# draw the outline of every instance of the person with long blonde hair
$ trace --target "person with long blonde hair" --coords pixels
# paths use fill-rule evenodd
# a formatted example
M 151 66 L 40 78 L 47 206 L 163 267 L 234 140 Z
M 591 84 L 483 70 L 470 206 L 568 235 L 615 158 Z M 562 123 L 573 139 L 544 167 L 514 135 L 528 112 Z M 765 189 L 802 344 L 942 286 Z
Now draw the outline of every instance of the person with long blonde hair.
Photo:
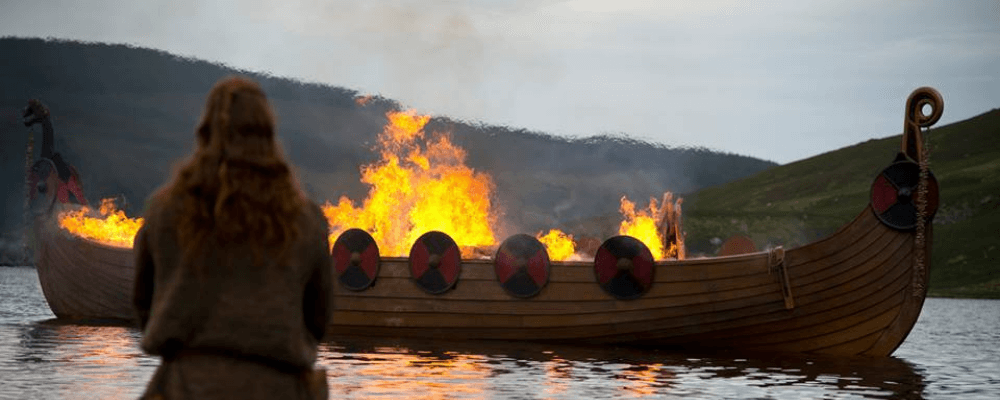
M 137 276 L 133 298 L 142 332 L 141 349 L 163 359 L 146 389 L 145 398 L 325 398 L 326 390 L 325 374 L 314 368 L 318 343 L 323 337 L 332 313 L 331 275 L 327 223 L 319 208 L 303 194 L 275 139 L 276 121 L 267 97 L 256 83 L 240 76 L 221 79 L 210 91 L 196 134 L 197 146 L 192 156 L 182 164 L 172 180 L 151 196 L 143 225 L 134 242 Z

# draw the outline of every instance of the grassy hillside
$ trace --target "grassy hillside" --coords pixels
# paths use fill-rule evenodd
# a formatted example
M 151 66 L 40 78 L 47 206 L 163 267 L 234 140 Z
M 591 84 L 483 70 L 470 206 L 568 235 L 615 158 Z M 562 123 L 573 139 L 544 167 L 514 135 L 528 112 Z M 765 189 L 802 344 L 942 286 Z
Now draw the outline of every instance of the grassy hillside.
M 737 233 L 748 235 L 759 248 L 777 245 L 788 247 L 800 245 L 830 234 L 856 216 L 868 204 L 870 185 L 879 172 L 890 164 L 899 148 L 901 137 L 897 136 L 869 141 L 768 170 L 738 181 L 701 190 L 687 197 L 685 205 L 685 228 L 688 234 L 687 245 L 692 251 L 713 254 L 717 249 L 712 238 L 725 239 Z M 931 130 L 929 134 L 931 169 L 939 181 L 941 205 L 935 218 L 930 293 L 936 296 L 979 297 L 1000 298 L 1000 110 L 994 110 L 979 116 Z

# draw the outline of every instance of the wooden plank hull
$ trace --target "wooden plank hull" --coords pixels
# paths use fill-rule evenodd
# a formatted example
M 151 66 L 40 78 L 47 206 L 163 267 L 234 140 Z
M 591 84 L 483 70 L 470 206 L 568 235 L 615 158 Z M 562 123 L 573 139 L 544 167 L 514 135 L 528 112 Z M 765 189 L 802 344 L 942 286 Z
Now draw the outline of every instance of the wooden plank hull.
M 330 333 L 371 336 L 542 341 L 595 344 L 623 344 L 690 349 L 727 349 L 882 356 L 890 355 L 908 335 L 922 308 L 929 275 L 927 268 L 913 268 L 919 252 L 929 260 L 930 239 L 922 249 L 915 248 L 915 233 L 892 230 L 880 223 L 869 208 L 831 237 L 784 252 L 784 269 L 771 261 L 772 254 L 764 252 L 736 256 L 656 262 L 654 283 L 646 294 L 635 300 L 618 300 L 604 292 L 596 282 L 592 262 L 553 262 L 549 282 L 536 297 L 525 299 L 509 296 L 498 283 L 491 260 L 463 260 L 461 278 L 452 290 L 436 295 L 426 293 L 411 281 L 407 258 L 384 257 L 374 285 L 363 291 L 346 290 L 335 280 L 335 313 Z M 58 318 L 131 320 L 131 288 L 134 281 L 132 249 L 108 247 L 62 232 L 49 221 L 36 224 L 38 272 L 45 296 Z
M 34 227 L 36 267 L 42 291 L 52 311 L 58 318 L 78 320 L 132 320 L 135 316 L 131 299 L 135 276 L 133 252 L 131 248 L 112 247 L 75 236 L 59 228 L 56 219 L 57 212 L 52 212 L 48 216 L 37 219 Z
M 834 235 L 822 241 L 788 251 L 784 257 L 795 307 L 787 310 L 778 273 L 771 268 L 768 252 L 729 257 L 657 262 L 653 287 L 643 297 L 633 300 L 615 300 L 596 284 L 591 262 L 553 263 L 549 284 L 535 297 L 521 300 L 508 295 L 498 286 L 490 260 L 464 260 L 461 280 L 452 291 L 439 295 L 427 295 L 410 282 L 406 258 L 384 258 L 374 287 L 358 293 L 337 288 L 334 333 L 464 339 L 531 340 L 602 344 L 607 343 L 686 348 L 728 348 L 749 350 L 887 356 L 906 338 L 922 307 L 928 276 L 926 269 L 919 275 L 914 274 L 914 234 L 890 229 L 881 224 L 869 209 Z

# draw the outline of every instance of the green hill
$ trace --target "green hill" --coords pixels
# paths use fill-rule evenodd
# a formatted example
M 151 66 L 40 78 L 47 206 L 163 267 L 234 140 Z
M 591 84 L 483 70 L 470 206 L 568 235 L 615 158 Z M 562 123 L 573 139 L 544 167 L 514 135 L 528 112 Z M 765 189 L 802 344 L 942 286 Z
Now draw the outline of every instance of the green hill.
M 712 254 L 717 250 L 717 243 L 735 234 L 744 234 L 753 239 L 758 248 L 779 245 L 794 247 L 830 234 L 856 216 L 868 204 L 870 185 L 879 172 L 891 163 L 900 146 L 901 135 L 869 141 L 796 162 L 772 168 L 747 178 L 701 190 L 685 198 L 685 227 L 689 252 Z M 929 132 L 930 166 L 939 183 L 941 205 L 935 218 L 930 291 L 931 296 L 1000 298 L 1000 198 L 1000 108 L 970 119 L 933 129 Z

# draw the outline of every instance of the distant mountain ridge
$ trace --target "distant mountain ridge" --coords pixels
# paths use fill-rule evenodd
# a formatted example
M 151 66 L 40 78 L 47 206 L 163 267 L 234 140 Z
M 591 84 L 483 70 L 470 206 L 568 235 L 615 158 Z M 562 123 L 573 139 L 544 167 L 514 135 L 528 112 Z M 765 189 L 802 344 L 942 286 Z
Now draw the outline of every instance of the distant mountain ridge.
M 80 170 L 89 201 L 121 194 L 130 202 L 130 214 L 140 213 L 143 200 L 169 177 L 176 162 L 193 148 L 193 128 L 201 112 L 207 92 L 219 78 L 241 73 L 259 81 L 274 105 L 279 119 L 279 134 L 285 150 L 313 199 L 335 201 L 343 194 L 357 201 L 365 197 L 367 189 L 360 181 L 359 167 L 378 158 L 371 148 L 386 122 L 385 112 L 403 107 L 391 99 L 375 97 L 360 105 L 357 91 L 239 70 L 209 62 L 179 57 L 162 51 L 127 46 L 37 39 L 1 38 L 0 85 L 3 89 L 0 104 L 2 139 L 0 182 L 4 189 L 2 232 L 10 234 L 22 225 L 24 155 L 27 131 L 16 115 L 29 98 L 39 98 L 51 108 L 56 134 L 56 148 Z M 496 184 L 495 202 L 502 212 L 500 235 L 530 232 L 617 210 L 622 195 L 643 202 L 666 191 L 684 193 L 736 179 L 777 165 L 773 162 L 698 148 L 673 148 L 614 135 L 569 139 L 528 130 L 466 122 L 435 115 L 426 131 L 448 131 L 453 141 L 468 152 L 467 166 L 490 173 Z

